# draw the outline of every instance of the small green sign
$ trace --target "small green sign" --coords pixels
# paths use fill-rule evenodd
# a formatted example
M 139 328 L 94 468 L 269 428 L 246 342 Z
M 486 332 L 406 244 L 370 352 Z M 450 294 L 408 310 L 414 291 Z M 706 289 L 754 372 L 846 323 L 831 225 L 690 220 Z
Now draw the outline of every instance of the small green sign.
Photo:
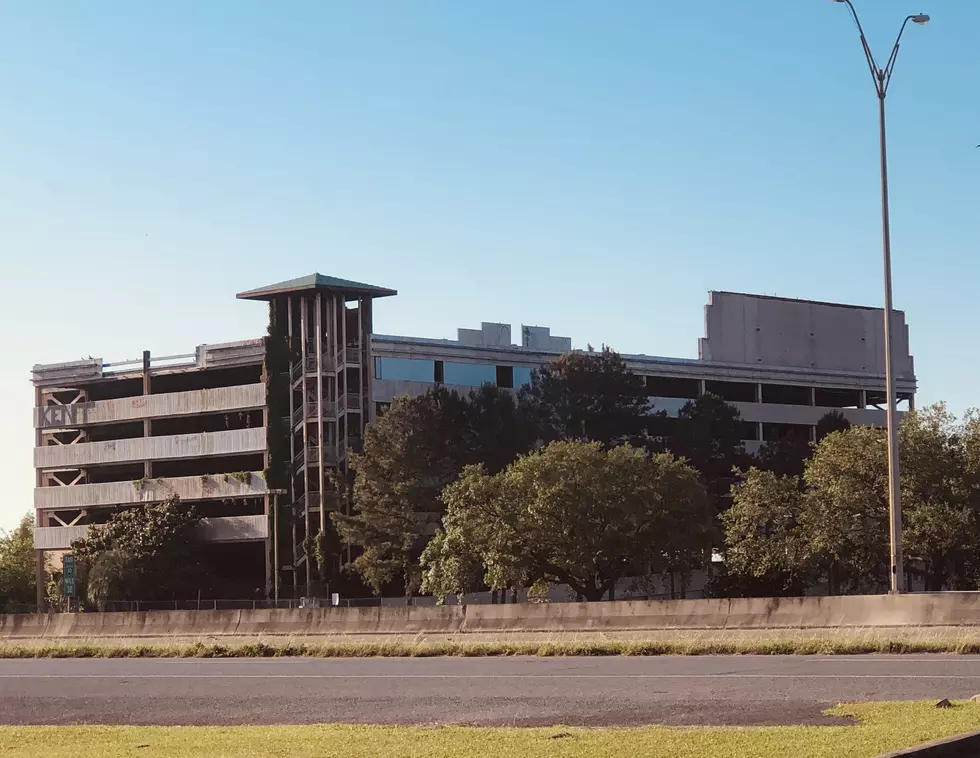
M 62 556 L 63 568 L 63 591 L 66 597 L 74 597 L 76 593 L 76 565 L 74 556 L 70 554 L 66 554 Z

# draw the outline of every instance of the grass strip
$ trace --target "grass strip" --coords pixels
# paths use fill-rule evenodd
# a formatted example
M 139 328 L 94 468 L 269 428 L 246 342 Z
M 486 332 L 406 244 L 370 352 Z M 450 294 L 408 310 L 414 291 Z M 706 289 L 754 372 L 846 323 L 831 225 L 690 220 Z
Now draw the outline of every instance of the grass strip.
M 809 638 L 715 640 L 695 638 L 667 641 L 604 640 L 581 642 L 478 642 L 456 641 L 293 643 L 289 641 L 260 641 L 238 644 L 203 642 L 161 644 L 109 644 L 64 642 L 32 645 L 0 644 L 0 659 L 64 658 L 267 658 L 290 657 L 331 658 L 380 657 L 403 658 L 438 657 L 574 656 L 597 657 L 606 656 L 793 655 L 928 654 L 980 654 L 980 637 L 931 639 L 872 637 L 864 638 Z
M 930 702 L 858 704 L 838 706 L 827 713 L 859 721 L 853 726 L 706 728 L 650 727 L 613 729 L 553 728 L 405 727 L 352 725 L 209 727 L 110 727 L 96 726 L 0 727 L 0 754 L 6 758 L 65 758 L 92 755 L 108 758 L 135 756 L 218 758 L 247 755 L 256 758 L 394 758 L 404 756 L 425 756 L 435 758 L 529 758 L 603 758 L 607 756 L 640 756 L 646 758 L 702 758 L 706 756 L 739 756 L 743 758 L 771 758 L 777 756 L 804 756 L 808 758 L 866 758 L 980 728 L 980 705 L 956 702 L 950 709 L 936 710 Z

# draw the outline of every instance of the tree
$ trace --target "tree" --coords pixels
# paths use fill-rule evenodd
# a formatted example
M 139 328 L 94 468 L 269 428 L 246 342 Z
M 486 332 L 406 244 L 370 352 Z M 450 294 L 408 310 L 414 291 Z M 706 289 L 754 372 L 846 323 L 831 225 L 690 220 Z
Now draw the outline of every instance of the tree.
M 679 412 L 673 435 L 663 443 L 675 455 L 685 458 L 701 475 L 708 493 L 719 513 L 727 507 L 733 477 L 733 469 L 743 469 L 746 459 L 741 429 L 741 418 L 737 409 L 714 394 L 707 393 L 684 405 Z
M 600 353 L 571 352 L 554 359 L 544 368 L 533 373 L 531 383 L 520 390 L 520 403 L 538 438 L 543 441 L 570 440 L 598 441 L 607 447 L 626 441 L 641 441 L 649 415 L 649 404 L 643 378 L 630 372 L 621 356 L 606 347 Z
M 33 519 L 30 514 L 24 516 L 16 528 L 11 533 L 0 532 L 0 612 L 6 604 L 33 605 L 36 599 L 36 556 L 33 539 Z
M 977 544 L 980 537 L 980 501 L 976 481 L 971 474 L 967 450 L 973 430 L 969 416 L 965 424 L 960 424 L 941 402 L 922 410 L 906 414 L 900 429 L 902 503 L 904 520 L 903 539 L 906 555 L 911 559 L 909 567 L 915 570 L 914 561 L 918 558 L 927 591 L 938 591 L 944 589 L 975 589 L 978 564 Z
M 130 587 L 137 575 L 138 570 L 131 556 L 119 549 L 111 549 L 99 554 L 95 557 L 86 579 L 86 595 L 89 603 L 100 612 L 104 612 L 109 601 L 114 597 L 125 597 L 130 592 Z
M 805 517 L 802 525 L 813 553 L 827 571 L 831 594 L 843 591 L 875 591 L 888 582 L 888 518 L 886 445 L 882 430 L 869 427 L 854 427 L 846 431 L 832 433 L 819 443 L 807 464 L 804 478 L 809 491 Z
M 465 442 L 460 451 L 461 464 L 482 463 L 490 473 L 497 473 L 515 460 L 521 454 L 530 450 L 535 440 L 534 430 L 516 401 L 514 394 L 489 383 L 468 393 L 464 414 L 464 428 Z
M 711 520 L 703 488 L 694 469 L 670 454 L 652 455 L 626 445 L 607 450 L 598 442 L 552 442 L 540 452 L 523 456 L 497 475 L 490 475 L 479 465 L 467 467 L 460 478 L 444 490 L 443 499 L 447 507 L 443 532 L 427 554 L 425 567 L 431 591 L 466 590 L 475 563 L 485 566 L 485 582 L 493 589 L 544 582 L 565 584 L 588 601 L 613 593 L 617 580 L 635 571 L 665 571 L 702 562 L 708 549 Z M 453 559 L 460 568 L 447 565 Z
M 356 473 L 353 493 L 356 510 L 352 515 L 332 513 L 331 517 L 343 542 L 361 550 L 350 566 L 379 595 L 384 585 L 396 579 L 402 579 L 405 594 L 410 595 L 418 586 L 417 550 L 428 521 L 436 521 L 441 508 L 439 496 L 443 488 L 459 474 L 465 456 L 467 403 L 458 393 L 439 387 L 417 397 L 397 397 L 385 414 L 365 432 L 363 453 L 354 456 L 352 463 Z
M 801 485 L 806 461 L 812 456 L 813 448 L 808 434 L 802 432 L 791 432 L 778 440 L 763 443 L 756 457 L 756 466 L 761 469 L 773 472 L 780 476 L 790 476 L 799 477 Z M 828 435 L 836 431 L 845 431 L 851 427 L 850 422 L 838 411 L 830 411 L 820 418 L 816 426 L 815 437 L 818 442 Z
M 845 431 L 851 428 L 851 424 L 843 414 L 839 411 L 834 410 L 827 413 L 819 420 L 816 426 L 815 434 L 817 442 L 821 440 L 826 436 L 836 431 Z
M 725 564 L 730 578 L 740 578 L 740 594 L 771 596 L 801 595 L 816 576 L 816 569 L 811 551 L 811 546 L 800 528 L 801 519 L 805 517 L 807 500 L 796 477 L 779 475 L 752 467 L 732 489 L 732 506 L 721 516 L 725 529 Z
M 765 442 L 761 446 L 756 456 L 756 465 L 759 469 L 771 472 L 779 476 L 795 477 L 798 481 L 804 472 L 805 464 L 813 451 L 808 437 L 800 433 L 791 432 L 778 440 Z
M 72 553 L 92 571 L 102 562 L 107 573 L 110 565 L 116 573 L 109 585 L 110 591 L 105 599 L 128 599 L 157 600 L 168 599 L 181 594 L 189 595 L 199 589 L 203 578 L 200 568 L 200 544 L 195 533 L 201 520 L 193 507 L 180 501 L 179 497 L 173 495 L 163 502 L 141 505 L 113 513 L 104 525 L 90 528 L 86 537 L 72 543 Z M 128 556 L 125 573 L 119 574 L 120 561 L 115 558 L 102 560 L 107 553 Z

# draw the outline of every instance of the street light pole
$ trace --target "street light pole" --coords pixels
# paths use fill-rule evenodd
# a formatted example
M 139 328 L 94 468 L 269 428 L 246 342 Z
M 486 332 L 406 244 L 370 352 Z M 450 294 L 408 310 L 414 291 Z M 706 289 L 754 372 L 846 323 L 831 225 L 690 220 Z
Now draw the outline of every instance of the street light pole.
M 879 104 L 880 156 L 883 259 L 885 300 L 884 311 L 885 364 L 887 403 L 886 413 L 888 444 L 890 548 L 890 590 L 893 595 L 906 591 L 902 549 L 902 524 L 898 427 L 896 415 L 897 396 L 893 357 L 892 325 L 893 315 L 890 230 L 885 113 L 885 99 L 897 57 L 902 36 L 909 21 L 923 26 L 929 22 L 929 16 L 924 14 L 910 15 L 904 21 L 886 65 L 882 68 L 876 63 L 851 0 L 833 0 L 847 5 L 859 30 L 861 43 L 874 81 Z

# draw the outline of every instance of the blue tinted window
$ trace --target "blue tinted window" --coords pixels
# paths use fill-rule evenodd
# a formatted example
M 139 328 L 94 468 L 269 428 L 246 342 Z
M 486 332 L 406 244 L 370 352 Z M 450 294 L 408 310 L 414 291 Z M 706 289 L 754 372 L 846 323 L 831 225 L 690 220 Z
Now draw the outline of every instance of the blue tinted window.
M 394 380 L 428 382 L 434 382 L 434 361 L 430 360 L 405 359 L 400 358 L 376 358 L 376 378 L 384 380 Z
M 496 365 L 469 363 L 460 363 L 444 362 L 444 383 L 451 385 L 480 386 L 486 383 L 496 383 Z
M 531 374 L 533 369 L 526 367 L 515 367 L 513 369 L 514 387 L 518 388 L 522 386 L 530 384 L 531 380 Z

